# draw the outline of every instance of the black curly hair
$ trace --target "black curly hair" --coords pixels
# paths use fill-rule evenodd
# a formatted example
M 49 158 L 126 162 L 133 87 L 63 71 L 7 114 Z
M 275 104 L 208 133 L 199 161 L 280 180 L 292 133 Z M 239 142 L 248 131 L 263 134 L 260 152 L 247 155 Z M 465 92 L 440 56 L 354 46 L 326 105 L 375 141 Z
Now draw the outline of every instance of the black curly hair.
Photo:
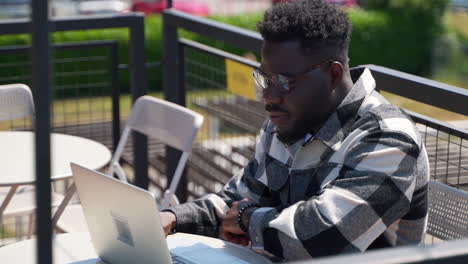
M 351 24 L 346 13 L 339 8 L 323 0 L 298 0 L 296 1 L 282 3 L 275 5 L 265 12 L 264 16 L 264 20 L 257 24 L 259 31 L 265 40 L 270 41 L 280 41 L 299 40 L 306 55 L 316 52 L 321 52 L 327 50 L 335 55 L 337 59 L 343 63 L 347 63 L 348 53 L 348 48 L 351 35 Z

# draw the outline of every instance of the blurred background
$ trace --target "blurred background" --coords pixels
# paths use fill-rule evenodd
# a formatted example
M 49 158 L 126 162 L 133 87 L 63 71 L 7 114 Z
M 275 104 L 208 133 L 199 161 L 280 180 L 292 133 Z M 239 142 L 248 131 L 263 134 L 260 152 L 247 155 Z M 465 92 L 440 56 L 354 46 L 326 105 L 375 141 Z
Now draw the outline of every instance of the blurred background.
M 468 88 L 468 0 L 327 0 L 345 9 L 354 25 L 350 52 L 351 65 L 355 66 L 362 64 L 375 64 L 440 81 L 460 87 Z M 146 18 L 146 51 L 148 66 L 149 88 L 151 92 L 159 92 L 162 86 L 161 60 L 162 56 L 162 25 L 160 13 L 168 6 L 165 0 L 50 0 L 50 14 L 55 18 L 104 14 L 123 14 L 133 11 L 145 12 Z M 262 19 L 263 12 L 273 4 L 289 0 L 173 0 L 176 9 L 195 15 L 208 17 L 212 19 L 256 31 L 256 23 Z M 128 32 L 124 29 L 79 32 L 64 32 L 54 33 L 52 37 L 54 43 L 113 39 L 118 41 L 120 60 L 120 92 L 128 93 L 128 74 L 126 70 L 128 62 Z M 29 16 L 29 0 L 0 0 L 0 19 L 24 18 Z M 442 120 L 455 120 L 466 118 L 399 98 L 390 96 L 396 102 L 408 109 L 423 113 Z M 180 32 L 182 37 L 203 43 L 259 61 L 259 54 L 253 54 L 186 32 Z M 0 35 L 0 46 L 26 45 L 30 43 L 29 35 Z M 0 56 L 0 74 L 6 74 L 1 62 L 12 62 L 12 57 Z M 55 96 L 62 97 L 67 95 L 56 92 Z M 73 80 L 64 80 L 65 84 Z

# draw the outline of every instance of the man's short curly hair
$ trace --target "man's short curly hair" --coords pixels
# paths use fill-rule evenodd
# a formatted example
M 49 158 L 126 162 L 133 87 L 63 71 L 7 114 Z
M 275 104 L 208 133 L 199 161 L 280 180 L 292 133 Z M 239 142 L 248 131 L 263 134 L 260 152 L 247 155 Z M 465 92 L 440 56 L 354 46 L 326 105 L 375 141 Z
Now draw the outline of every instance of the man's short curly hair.
M 324 49 L 332 49 L 339 58 L 335 58 L 346 60 L 351 33 L 351 24 L 346 13 L 339 8 L 323 0 L 298 0 L 295 1 L 277 4 L 265 12 L 264 16 L 264 20 L 257 24 L 259 30 L 264 39 L 268 41 L 278 41 L 299 40 L 306 53 L 320 51 Z

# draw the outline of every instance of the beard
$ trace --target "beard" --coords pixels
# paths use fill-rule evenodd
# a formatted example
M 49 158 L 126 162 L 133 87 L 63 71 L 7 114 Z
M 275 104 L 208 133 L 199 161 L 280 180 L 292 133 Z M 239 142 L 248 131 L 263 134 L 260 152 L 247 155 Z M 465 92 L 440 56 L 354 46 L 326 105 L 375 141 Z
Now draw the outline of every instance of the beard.
M 276 127 L 274 132 L 277 134 L 277 138 L 282 142 L 289 145 L 303 138 L 304 138 L 307 133 L 310 133 L 310 129 L 308 125 L 309 124 L 311 124 L 305 120 L 304 120 L 294 124 L 292 128 L 287 130 L 281 129 L 277 127 Z
M 305 116 L 302 116 L 295 120 L 292 125 L 288 128 L 280 129 L 279 127 L 275 127 L 274 131 L 277 135 L 277 138 L 282 142 L 286 144 L 290 144 L 300 139 L 305 137 L 306 134 L 310 132 L 310 124 L 312 124 L 311 120 Z M 288 111 L 277 104 L 267 104 L 264 109 L 268 112 L 275 111 L 288 113 Z

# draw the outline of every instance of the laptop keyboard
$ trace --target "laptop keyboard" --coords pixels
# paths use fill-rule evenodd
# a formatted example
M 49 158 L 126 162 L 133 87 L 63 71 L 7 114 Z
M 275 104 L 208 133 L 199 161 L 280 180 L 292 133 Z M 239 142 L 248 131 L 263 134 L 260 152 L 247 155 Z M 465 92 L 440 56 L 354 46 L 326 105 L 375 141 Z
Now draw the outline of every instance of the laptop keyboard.
M 180 257 L 176 255 L 173 255 L 171 252 L 170 256 L 171 254 L 172 263 L 175 264 L 188 264 L 190 263 L 186 261 Z

